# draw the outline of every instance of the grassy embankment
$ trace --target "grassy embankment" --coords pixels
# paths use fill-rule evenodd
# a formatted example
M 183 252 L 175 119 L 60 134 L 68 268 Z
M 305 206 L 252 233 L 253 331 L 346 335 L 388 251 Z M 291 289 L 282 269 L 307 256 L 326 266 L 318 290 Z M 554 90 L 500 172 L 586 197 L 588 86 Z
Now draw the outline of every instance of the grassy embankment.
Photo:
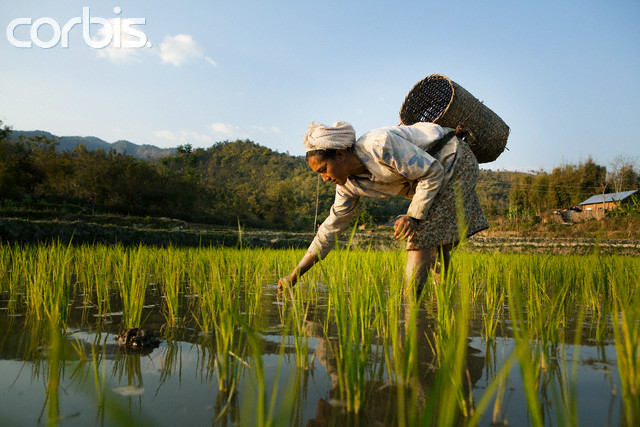
M 121 243 L 127 245 L 144 244 L 158 246 L 237 246 L 240 242 L 243 246 L 269 248 L 305 248 L 314 236 L 312 232 L 285 230 L 262 230 L 197 223 L 190 223 L 177 219 L 120 215 L 90 211 L 85 208 L 69 205 L 43 207 L 39 209 L 7 208 L 0 209 L 0 240 L 33 243 L 45 241 L 54 241 L 82 243 Z M 469 241 L 468 250 L 473 251 L 510 253 L 514 252 L 563 253 L 587 254 L 597 250 L 603 253 L 634 255 L 640 254 L 640 217 L 611 217 L 600 220 L 595 220 L 569 225 L 551 222 L 534 224 L 513 223 L 503 218 L 493 218 L 490 228 Z M 387 249 L 397 249 L 403 246 L 392 240 L 389 226 L 381 226 L 371 230 L 358 230 L 355 235 L 354 246 L 360 248 Z

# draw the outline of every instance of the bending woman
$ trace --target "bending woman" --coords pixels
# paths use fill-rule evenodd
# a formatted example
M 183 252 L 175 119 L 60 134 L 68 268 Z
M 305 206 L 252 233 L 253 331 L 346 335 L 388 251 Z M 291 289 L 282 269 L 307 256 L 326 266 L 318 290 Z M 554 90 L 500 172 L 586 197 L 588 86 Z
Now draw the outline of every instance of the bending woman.
M 412 200 L 406 213 L 394 223 L 394 234 L 397 239 L 405 239 L 408 253 L 405 275 L 405 292 L 413 288 L 419 295 L 427 279 L 430 269 L 434 269 L 438 254 L 443 253 L 442 267 L 447 268 L 451 248 L 460 238 L 457 220 L 455 187 L 459 187 L 464 210 L 466 237 L 489 227 L 474 190 L 479 173 L 477 160 L 464 140 L 452 130 L 432 123 L 419 123 L 409 126 L 385 127 L 368 132 L 356 140 L 354 128 L 346 122 L 338 122 L 330 127 L 314 123 L 309 126 L 304 139 L 308 165 L 326 181 L 336 184 L 336 196 L 329 215 L 320 227 L 306 254 L 290 274 L 278 280 L 278 289 L 288 285 L 294 286 L 302 275 L 330 252 L 339 236 L 349 225 L 361 196 L 380 197 L 402 196 Z

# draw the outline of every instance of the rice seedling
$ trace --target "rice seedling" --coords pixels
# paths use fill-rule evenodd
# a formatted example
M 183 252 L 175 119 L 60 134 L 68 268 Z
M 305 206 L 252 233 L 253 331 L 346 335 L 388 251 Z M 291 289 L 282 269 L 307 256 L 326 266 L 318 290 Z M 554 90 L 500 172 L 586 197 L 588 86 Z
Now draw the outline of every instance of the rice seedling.
M 440 425 L 452 425 L 458 416 L 469 417 L 471 404 L 464 396 L 464 368 L 467 355 L 467 335 L 469 308 L 469 283 L 462 279 L 458 284 L 454 280 L 454 276 L 450 270 L 440 281 L 430 280 L 432 293 L 435 297 L 437 310 L 436 321 L 436 328 L 432 336 L 432 345 L 437 356 L 438 367 L 433 389 L 434 397 L 427 402 L 420 421 L 422 425 L 438 423 Z
M 20 357 L 33 364 L 33 377 L 42 377 L 50 394 L 42 419 L 56 416 L 55 375 L 49 375 L 52 363 L 42 355 L 55 356 L 49 323 L 52 319 L 60 331 L 68 330 L 66 322 L 78 322 L 90 329 L 89 317 L 68 309 L 70 303 L 93 305 L 100 316 L 122 306 L 124 326 L 141 326 L 144 306 L 160 295 L 150 283 L 156 281 L 164 301 L 154 312 L 149 324 L 176 327 L 193 318 L 195 330 L 180 327 L 181 334 L 168 334 L 160 356 L 161 378 L 155 394 L 185 379 L 187 347 L 198 353 L 196 379 L 214 385 L 218 422 L 255 422 L 261 425 L 304 424 L 313 405 L 315 380 L 326 374 L 315 361 L 325 364 L 328 388 L 320 391 L 323 399 L 335 398 L 333 410 L 353 422 L 365 420 L 372 406 L 384 407 L 383 422 L 394 425 L 503 423 L 519 419 L 511 399 L 522 398 L 532 424 L 577 424 L 583 402 L 578 400 L 578 380 L 584 367 L 577 358 L 584 345 L 598 345 L 599 361 L 613 360 L 614 346 L 616 363 L 604 367 L 613 394 L 620 389 L 623 422 L 631 426 L 638 421 L 638 323 L 640 319 L 636 272 L 640 270 L 639 259 L 603 255 L 575 256 L 475 254 L 458 250 L 452 256 L 452 266 L 439 284 L 431 282 L 420 300 L 403 297 L 403 258 L 398 252 L 338 250 L 305 277 L 305 282 L 287 292 L 286 305 L 278 305 L 274 283 L 280 270 L 285 270 L 301 256 L 302 250 L 282 251 L 210 248 L 186 249 L 109 246 L 105 245 L 67 246 L 53 243 L 45 245 L 0 245 L 0 289 L 16 296 L 7 306 L 24 315 L 24 333 L 20 340 Z M 106 389 L 111 381 L 141 385 L 144 378 L 140 355 L 127 354 L 105 357 L 104 343 L 93 346 L 91 354 L 60 332 L 66 347 L 75 346 L 82 365 L 88 367 L 77 383 L 91 382 L 99 411 L 104 410 L 109 421 L 112 408 Z M 482 342 L 485 382 L 478 388 L 471 379 L 469 338 Z M 258 404 L 254 417 L 239 416 L 239 405 Z M 269 378 L 275 368 L 290 380 L 290 388 Z M 322 344 L 328 351 L 324 360 L 315 351 Z M 96 317 L 96 328 L 109 327 L 102 317 Z M 271 355 L 278 358 L 277 367 L 265 364 Z M 58 392 L 58 415 L 66 394 Z M 66 375 L 60 360 L 58 385 Z M 295 346 L 295 360 L 283 356 Z M 508 378 L 517 365 L 521 375 Z M 105 375 L 108 364 L 113 364 L 111 375 Z M 13 339 L 1 339 L 0 347 Z M 267 347 L 276 353 L 262 354 Z
M 480 307 L 481 315 L 482 329 L 481 334 L 485 342 L 489 343 L 493 341 L 496 337 L 498 325 L 504 316 L 504 311 L 506 295 L 501 276 L 501 266 L 496 256 L 494 255 L 489 257 L 468 257 L 464 258 L 460 261 L 461 265 L 456 272 L 460 281 L 464 281 L 468 284 L 470 291 L 470 307 L 478 305 Z M 479 272 L 483 269 L 487 270 L 484 276 L 480 281 Z M 463 257 L 456 253 L 456 260 Z
M 392 307 L 393 313 L 388 319 L 393 323 L 389 326 L 395 329 L 392 333 L 390 342 L 395 376 L 391 377 L 396 385 L 396 401 L 398 413 L 398 421 L 400 425 L 412 425 L 416 423 L 417 411 L 409 409 L 418 407 L 418 398 L 424 395 L 417 377 L 418 361 L 418 338 L 417 318 L 419 311 L 419 306 L 412 292 L 408 302 L 402 307 Z M 399 313 L 404 314 L 403 336 L 400 335 L 400 323 L 397 317 Z M 401 294 L 405 289 L 398 287 L 398 301 L 402 301 Z M 411 395 L 408 390 L 414 390 Z
M 95 305 L 97 308 L 98 319 L 101 319 L 105 315 L 111 311 L 110 291 L 115 280 L 115 277 L 113 273 L 114 268 L 114 264 L 111 260 L 105 247 L 101 247 L 102 250 L 97 251 L 97 256 L 94 263 L 92 265 L 92 279 L 95 283 Z
M 375 286 L 376 292 L 376 308 L 379 319 L 377 323 L 377 332 L 380 338 L 383 351 L 383 359 L 386 377 L 389 385 L 396 384 L 396 401 L 398 421 L 398 425 L 406 425 L 407 408 L 416 406 L 415 401 L 410 403 L 407 391 L 411 381 L 415 376 L 417 347 L 415 345 L 416 324 L 418 312 L 418 306 L 413 298 L 411 306 L 404 307 L 403 302 L 404 287 L 401 278 L 390 282 L 388 291 L 382 286 L 383 279 L 378 279 L 378 286 Z
M 77 297 L 81 297 L 83 301 L 83 306 L 89 306 L 92 302 L 92 296 L 95 290 L 95 283 L 92 276 L 92 266 L 93 262 L 89 256 L 86 256 L 86 246 L 73 247 L 73 261 L 71 269 L 71 273 L 73 284 L 73 294 Z
M 96 398 L 98 408 L 99 418 L 104 419 L 106 395 L 106 362 L 104 364 L 106 348 L 105 344 L 106 338 L 101 341 L 101 334 L 96 334 L 93 345 L 91 347 L 91 362 Z M 98 347 L 102 347 L 102 352 L 98 354 Z
M 611 276 L 612 288 L 612 304 L 614 317 L 612 320 L 615 342 L 618 370 L 620 377 L 624 407 L 624 417 L 628 425 L 637 425 L 640 421 L 640 356 L 639 352 L 640 346 L 639 336 L 640 312 L 640 294 L 638 290 L 638 283 L 635 277 L 631 280 L 625 280 L 624 274 L 617 271 Z
M 49 425 L 57 425 L 59 417 L 59 389 L 61 378 L 61 371 L 65 363 L 62 361 L 63 343 L 63 339 L 62 332 L 58 324 L 57 318 L 49 320 L 49 333 L 48 370 L 48 381 L 46 391 L 48 405 L 47 416 L 47 421 Z
M 196 284 L 200 298 L 199 309 L 199 317 L 195 319 L 204 333 L 203 340 L 210 341 L 209 334 L 213 333 L 213 342 L 215 342 L 215 366 L 219 390 L 232 393 L 236 386 L 244 365 L 243 355 L 246 350 L 246 343 L 241 342 L 237 327 L 238 323 L 243 317 L 240 312 L 239 293 L 239 284 L 231 277 L 222 277 L 218 269 L 212 267 L 209 271 L 209 279 L 203 284 Z
M 483 327 L 482 331 L 483 339 L 487 342 L 492 342 L 495 338 L 499 320 L 502 318 L 504 310 L 505 300 L 505 293 L 501 287 L 496 286 L 494 281 L 494 286 L 488 287 L 485 293 L 485 299 L 484 304 L 482 307 L 482 315 Z
M 569 345 L 562 343 L 562 356 L 556 359 L 554 365 L 558 367 L 555 377 L 556 381 L 551 388 L 556 416 L 558 425 L 579 425 L 577 405 L 577 378 L 579 362 L 579 352 L 581 337 L 581 331 L 577 330 L 572 344 L 573 354 L 573 360 L 569 378 L 569 371 L 566 363 L 567 357 L 565 353 Z M 584 317 L 584 309 L 581 308 L 576 322 L 578 328 L 582 328 Z
M 508 282 L 509 310 L 511 320 L 514 326 L 513 331 L 514 337 L 516 344 L 516 351 L 523 383 L 524 391 L 532 425 L 536 426 L 540 426 L 544 425 L 541 409 L 538 397 L 538 389 L 540 376 L 539 365 L 539 351 L 533 354 L 529 346 L 530 338 L 528 326 L 523 312 L 521 294 L 518 286 L 509 280 Z
M 10 291 L 10 284 L 11 282 L 9 278 L 11 265 L 11 245 L 3 243 L 4 242 L 0 241 L 0 294 L 3 294 L 5 292 Z
M 237 320 L 240 315 L 236 310 L 224 312 L 214 318 L 215 330 L 216 356 L 216 360 L 218 387 L 220 391 L 233 392 L 242 373 L 242 369 L 247 365 L 243 358 L 245 352 L 246 344 L 241 342 L 236 330 Z
M 4 294 L 8 291 L 7 311 L 12 314 L 16 312 L 16 308 L 19 307 L 21 300 L 21 295 L 24 295 L 25 287 L 24 267 L 27 265 L 27 250 L 24 250 L 16 245 L 2 245 L 5 256 L 5 268 L 3 276 L 4 280 L 3 290 Z
M 27 261 L 27 271 L 23 272 L 27 276 L 26 299 L 29 312 L 39 320 L 46 320 L 56 322 L 64 322 L 66 319 L 70 293 L 69 264 L 71 260 L 71 246 L 63 247 L 59 242 L 50 246 L 38 246 Z
M 185 265 L 183 257 L 185 251 L 179 251 L 171 247 L 162 251 L 158 256 L 158 263 L 162 268 L 162 296 L 164 300 L 164 308 L 163 312 L 169 329 L 175 328 L 181 323 L 179 310 L 180 306 L 180 299 L 183 292 L 183 284 L 185 280 Z
M 241 320 L 241 327 L 245 333 L 249 349 L 247 359 L 252 369 L 248 369 L 252 379 L 251 398 L 245 399 L 242 412 L 247 415 L 255 413 L 255 417 L 246 421 L 244 425 L 257 425 L 266 427 L 284 424 L 284 415 L 295 400 L 294 394 L 298 391 L 293 384 L 287 387 L 280 400 L 285 403 L 277 407 L 277 402 L 281 372 L 283 365 L 285 344 L 281 345 L 277 361 L 274 368 L 274 379 L 271 384 L 271 390 L 268 390 L 262 351 L 258 336 L 258 331 L 254 330 L 249 323 Z
M 284 290 L 287 294 L 284 302 L 280 307 L 280 317 L 283 325 L 287 325 L 287 330 L 292 332 L 295 350 L 296 364 L 300 369 L 307 369 L 309 365 L 309 358 L 308 335 L 307 328 L 309 308 L 310 304 L 303 299 L 302 285 L 294 288 L 288 287 Z
M 245 250 L 239 251 L 238 255 L 249 260 L 248 266 L 245 269 L 245 274 L 240 280 L 240 288 L 239 293 L 242 311 L 246 318 L 249 325 L 256 326 L 261 321 L 263 306 L 262 302 L 265 291 L 274 293 L 275 289 L 268 290 L 266 284 L 275 283 L 276 279 L 274 273 L 275 273 L 274 258 L 269 252 L 262 249 L 257 249 L 249 251 Z M 310 298 L 309 293 L 305 293 L 305 298 Z
M 323 270 L 328 285 L 329 303 L 333 311 L 333 319 L 335 323 L 337 332 L 337 343 L 332 349 L 338 361 L 337 369 L 340 398 L 345 404 L 348 411 L 358 413 L 363 406 L 365 376 L 367 363 L 375 328 L 375 318 L 372 314 L 374 295 L 370 287 L 350 278 L 348 273 L 352 267 L 358 271 L 360 266 L 350 264 L 350 254 L 347 250 L 342 256 L 341 265 L 336 271 Z
M 121 263 L 115 265 L 115 275 L 117 282 L 117 287 L 120 295 L 122 306 L 124 326 L 127 328 L 142 326 L 142 312 L 146 293 L 149 281 L 145 265 L 142 246 L 136 249 L 126 250 L 122 258 Z

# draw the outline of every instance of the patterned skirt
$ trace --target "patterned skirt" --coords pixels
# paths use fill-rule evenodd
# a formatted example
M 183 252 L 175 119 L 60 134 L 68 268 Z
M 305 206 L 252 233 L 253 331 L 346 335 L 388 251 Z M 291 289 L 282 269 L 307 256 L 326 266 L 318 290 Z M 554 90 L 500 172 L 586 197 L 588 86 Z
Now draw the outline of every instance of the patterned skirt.
M 457 244 L 460 240 L 461 235 L 468 237 L 489 227 L 487 220 L 481 208 L 475 189 L 479 174 L 479 168 L 476 158 L 466 143 L 460 141 L 457 156 L 454 173 L 452 177 L 435 198 L 425 220 L 419 222 L 416 234 L 407 242 L 407 250 L 414 250 L 432 248 L 448 244 Z M 459 224 L 458 219 L 457 199 L 463 208 L 464 222 Z

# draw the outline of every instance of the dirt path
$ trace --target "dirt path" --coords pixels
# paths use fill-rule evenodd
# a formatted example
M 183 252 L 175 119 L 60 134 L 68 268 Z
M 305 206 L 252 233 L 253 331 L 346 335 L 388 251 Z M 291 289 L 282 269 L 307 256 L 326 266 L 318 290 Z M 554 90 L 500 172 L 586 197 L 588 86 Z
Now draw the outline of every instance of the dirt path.
M 567 238 L 531 238 L 509 237 L 478 237 L 470 238 L 467 244 L 469 250 L 483 252 L 520 253 L 543 253 L 566 254 L 588 254 L 596 252 L 603 254 L 636 255 L 640 255 L 640 240 L 622 239 Z
M 90 244 L 94 242 L 131 244 L 136 245 L 140 243 L 161 246 L 169 245 L 182 246 L 239 246 L 270 248 L 307 248 L 313 238 L 313 233 L 260 230 L 245 230 L 241 233 L 232 228 L 211 228 L 199 229 L 195 227 L 180 226 L 169 229 L 150 229 L 137 227 L 86 223 L 81 221 L 41 221 L 7 218 L 0 218 L 0 242 L 17 242 L 34 243 L 46 241 L 59 241 L 65 244 L 69 242 Z M 463 250 L 475 252 L 571 254 L 586 254 L 595 253 L 640 256 L 640 239 L 617 239 L 526 237 L 486 235 L 481 233 L 467 240 Z M 345 247 L 350 244 L 352 248 L 364 250 L 402 250 L 405 243 L 394 240 L 391 228 L 387 230 L 379 229 L 374 232 L 368 231 L 358 231 L 349 244 L 348 240 L 351 233 L 345 232 L 340 241 L 340 246 Z

